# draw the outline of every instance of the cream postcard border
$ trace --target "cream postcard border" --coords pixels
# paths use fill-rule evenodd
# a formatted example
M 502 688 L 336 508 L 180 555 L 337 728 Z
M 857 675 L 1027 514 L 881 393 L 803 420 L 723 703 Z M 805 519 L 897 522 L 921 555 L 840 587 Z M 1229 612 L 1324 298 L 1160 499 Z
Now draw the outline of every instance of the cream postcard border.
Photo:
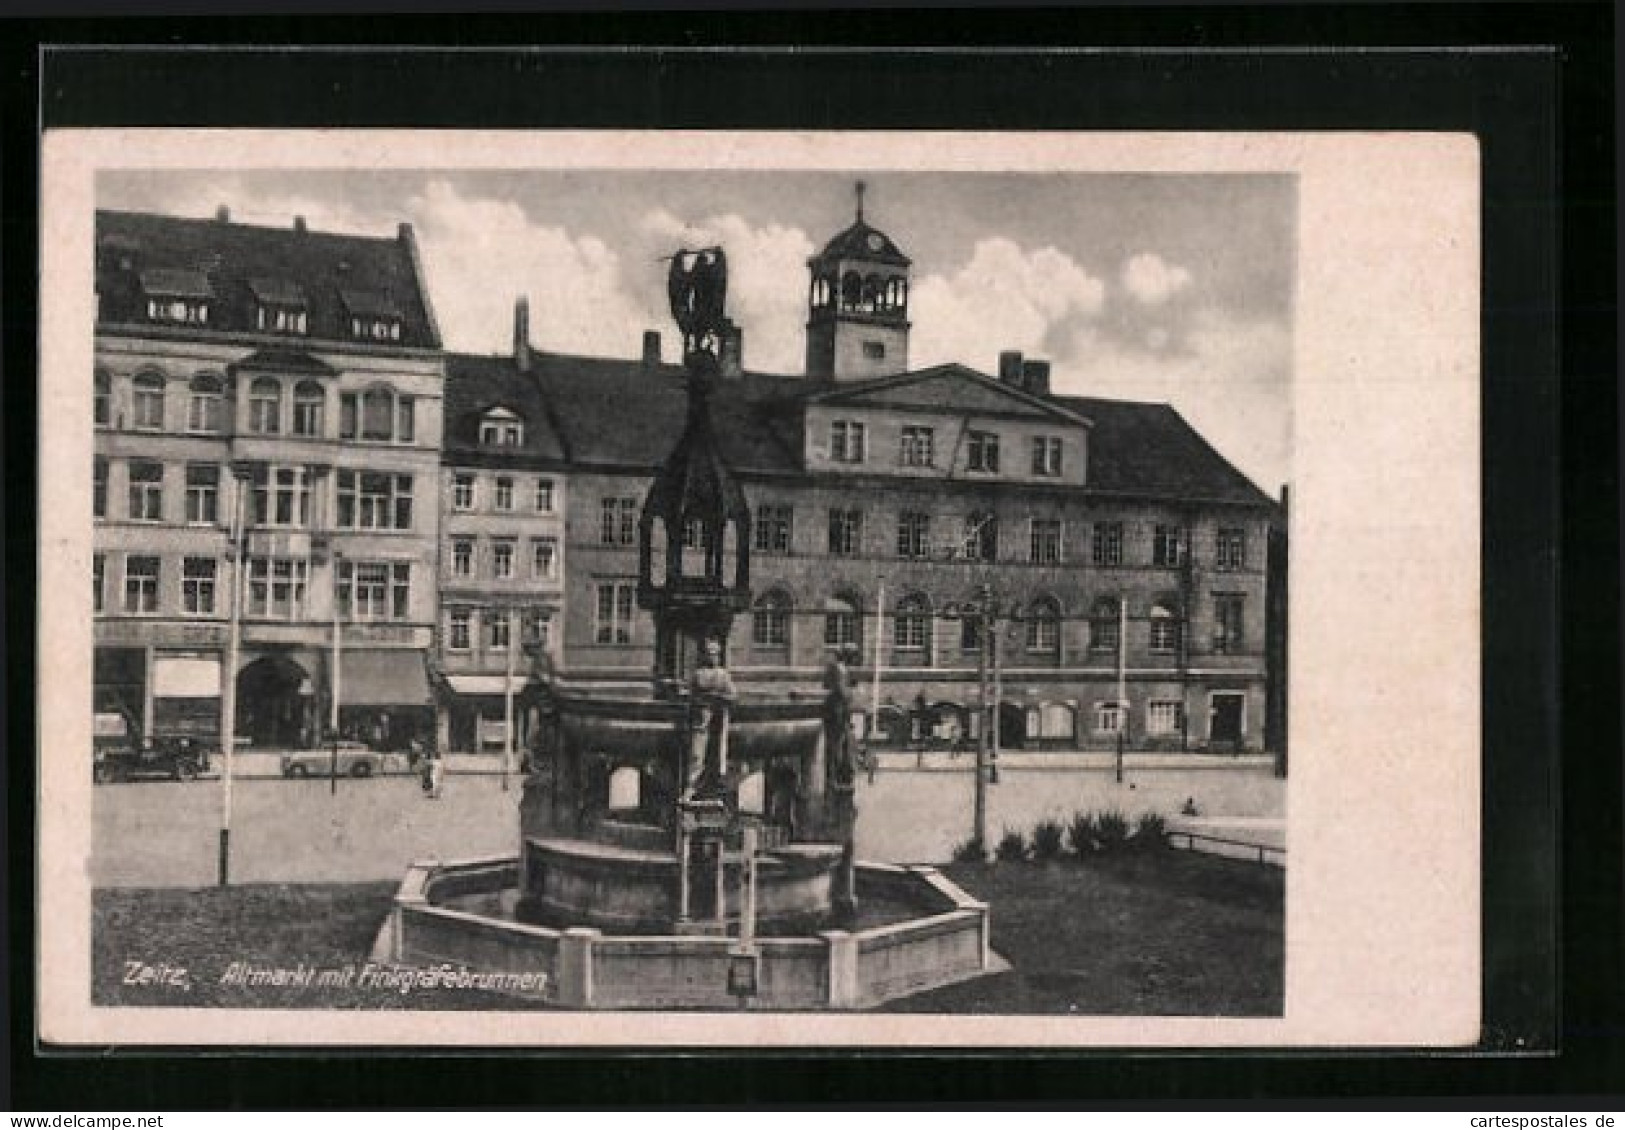
M 664 1045 L 937 1047 L 1467 1045 L 1478 1039 L 1480 1016 L 1479 152 L 1474 137 L 1444 134 L 495 132 L 447 131 L 58 130 L 45 134 L 42 158 L 39 570 L 38 1033 L 50 1044 L 657 1046 Z M 78 751 L 90 749 L 92 621 L 89 613 L 93 219 L 98 168 L 807 169 L 1063 172 L 1295 172 L 1299 186 L 1299 250 L 1294 317 L 1290 727 L 1285 1016 L 1263 1019 L 795 1014 L 367 1012 L 93 1007 L 90 1003 L 90 776 Z

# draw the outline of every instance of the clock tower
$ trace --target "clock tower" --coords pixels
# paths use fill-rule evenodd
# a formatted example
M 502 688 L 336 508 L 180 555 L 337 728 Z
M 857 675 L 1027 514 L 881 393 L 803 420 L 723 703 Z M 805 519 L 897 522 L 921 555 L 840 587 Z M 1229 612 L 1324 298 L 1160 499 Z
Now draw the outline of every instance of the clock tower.
M 810 280 L 806 366 L 807 376 L 837 382 L 900 374 L 908 369 L 908 294 L 910 261 L 887 235 L 865 223 L 863 201 L 865 186 L 860 180 L 855 187 L 856 222 L 829 241 L 822 251 L 808 261 Z

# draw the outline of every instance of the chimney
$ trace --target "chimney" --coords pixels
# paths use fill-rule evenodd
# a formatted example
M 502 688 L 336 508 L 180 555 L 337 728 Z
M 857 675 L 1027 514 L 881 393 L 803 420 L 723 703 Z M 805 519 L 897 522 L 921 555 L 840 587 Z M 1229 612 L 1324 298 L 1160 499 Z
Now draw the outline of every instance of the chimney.
M 1050 377 L 1051 363 L 1046 360 L 1026 360 L 1021 363 L 1021 387 L 1027 392 L 1035 395 L 1046 396 L 1050 395 Z
M 661 333 L 657 330 L 644 330 L 642 337 L 642 365 L 646 368 L 655 368 L 661 364 L 662 344 Z
M 527 372 L 531 369 L 532 357 L 529 330 L 529 314 L 528 297 L 521 296 L 516 299 L 514 312 L 513 357 L 516 368 L 522 372 Z
M 397 232 L 398 240 L 404 243 L 415 244 L 415 232 L 411 223 L 403 221 L 398 224 Z
M 230 207 L 225 204 L 219 204 L 216 209 L 215 220 L 221 223 L 229 223 L 231 218 Z
M 307 228 L 305 217 L 301 215 L 295 215 L 293 219 L 293 230 L 297 233 L 302 234 L 306 232 Z
M 742 345 L 743 330 L 729 319 L 722 334 L 721 355 L 719 359 L 720 375 L 726 378 L 738 378 L 743 374 Z
M 1012 350 L 1000 351 L 999 358 L 998 374 L 1000 381 L 1020 386 L 1022 380 L 1023 356 L 1021 351 Z

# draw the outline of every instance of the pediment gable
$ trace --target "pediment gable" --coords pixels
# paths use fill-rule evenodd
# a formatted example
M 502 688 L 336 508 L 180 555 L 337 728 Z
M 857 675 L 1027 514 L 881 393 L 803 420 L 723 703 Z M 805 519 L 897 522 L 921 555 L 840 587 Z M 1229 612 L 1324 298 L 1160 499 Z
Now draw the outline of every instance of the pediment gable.
M 839 386 L 810 395 L 807 402 L 827 407 L 864 408 L 955 414 L 970 413 L 1042 420 L 1085 426 L 1092 422 L 1086 417 L 959 364 L 949 364 L 928 369 Z

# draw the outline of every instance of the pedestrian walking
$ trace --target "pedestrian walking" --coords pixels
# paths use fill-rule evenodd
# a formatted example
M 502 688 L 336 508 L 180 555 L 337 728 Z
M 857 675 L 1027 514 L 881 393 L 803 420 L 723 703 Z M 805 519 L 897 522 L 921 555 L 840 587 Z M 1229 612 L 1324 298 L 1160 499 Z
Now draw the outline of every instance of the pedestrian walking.
M 430 761 L 430 799 L 440 799 L 444 783 L 445 767 L 445 759 L 437 751 Z

